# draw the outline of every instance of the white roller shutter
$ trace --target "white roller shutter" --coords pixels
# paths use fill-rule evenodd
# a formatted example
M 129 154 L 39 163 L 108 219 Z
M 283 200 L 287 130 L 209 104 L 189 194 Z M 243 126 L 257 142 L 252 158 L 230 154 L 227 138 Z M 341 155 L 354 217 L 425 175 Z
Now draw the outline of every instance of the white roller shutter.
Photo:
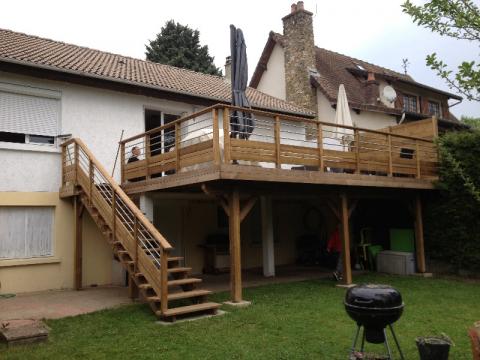
M 60 99 L 30 95 L 21 94 L 10 92 L 0 91 L 0 132 L 18 133 L 34 135 L 53 136 L 58 135 L 59 122 L 60 116 Z

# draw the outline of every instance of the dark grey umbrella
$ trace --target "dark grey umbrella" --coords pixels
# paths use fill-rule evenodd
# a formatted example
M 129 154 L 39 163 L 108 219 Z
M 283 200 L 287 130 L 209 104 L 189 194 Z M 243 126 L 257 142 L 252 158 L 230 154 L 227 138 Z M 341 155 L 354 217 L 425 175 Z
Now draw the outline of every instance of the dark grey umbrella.
M 241 29 L 236 29 L 234 25 L 230 25 L 231 61 L 232 106 L 250 108 L 250 104 L 246 95 L 246 91 L 248 80 L 248 70 L 245 40 Z M 232 137 L 237 137 L 247 139 L 253 131 L 254 125 L 253 117 L 251 113 L 240 111 L 234 111 L 232 115 L 231 122 Z

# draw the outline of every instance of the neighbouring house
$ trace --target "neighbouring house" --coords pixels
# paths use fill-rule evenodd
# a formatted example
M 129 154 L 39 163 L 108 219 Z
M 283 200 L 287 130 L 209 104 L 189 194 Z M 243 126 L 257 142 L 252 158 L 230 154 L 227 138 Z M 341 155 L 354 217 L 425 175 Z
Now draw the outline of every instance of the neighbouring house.
M 319 120 L 330 121 L 334 116 L 339 85 L 344 84 L 349 102 L 353 122 L 357 127 L 376 129 L 397 125 L 401 121 L 406 123 L 435 116 L 439 121 L 440 130 L 460 127 L 461 125 L 449 110 L 449 100 L 462 101 L 462 97 L 417 82 L 410 76 L 316 46 L 314 40 L 312 13 L 304 9 L 303 1 L 291 5 L 291 13 L 283 18 L 283 35 L 271 31 L 250 82 L 250 86 L 268 94 L 281 98 L 317 112 Z
M 383 123 L 368 125 L 370 120 L 357 120 L 371 112 L 362 108 L 364 89 L 346 87 L 352 100 L 358 98 L 361 116 L 353 117 L 365 129 L 332 125 L 335 113 L 328 101 L 328 112 L 312 104 L 323 96 L 313 87 L 310 76 L 298 76 L 299 93 L 305 89 L 308 101 L 299 101 L 287 93 L 274 93 L 272 96 L 251 87 L 246 90 L 252 104 L 252 110 L 238 109 L 229 105 L 231 96 L 229 78 L 212 76 L 6 30 L 0 30 L 0 293 L 35 291 L 127 283 L 132 297 L 143 295 L 159 318 L 171 319 L 194 312 L 215 311 L 219 304 L 207 302 L 209 291 L 194 287 L 202 280 L 191 275 L 231 270 L 231 299 L 236 304 L 242 301 L 242 269 L 260 269 L 265 276 L 275 276 L 276 269 L 283 264 L 330 267 L 336 261 L 325 252 L 327 238 L 338 227 L 341 229 L 344 282 L 351 283 L 352 263 L 372 267 L 363 250 L 369 240 L 388 249 L 388 230 L 414 228 L 417 272 L 426 272 L 422 230 L 421 195 L 432 190 L 437 177 L 437 154 L 433 142 L 438 131 L 437 117 L 424 117 L 422 120 L 396 125 L 401 111 L 381 112 L 389 106 L 370 105 L 383 110 L 374 113 Z M 273 58 L 279 60 L 284 49 L 269 40 Z M 253 119 L 253 127 L 239 127 L 236 123 L 245 118 Z M 263 79 L 256 71 L 258 89 L 274 66 L 264 71 Z M 307 19 L 310 13 L 300 10 L 291 15 Z M 319 88 L 325 85 L 316 74 L 312 83 Z M 442 105 L 447 94 L 436 92 Z M 178 304 L 177 301 L 192 300 L 193 305 Z M 365 128 L 388 128 L 384 132 Z

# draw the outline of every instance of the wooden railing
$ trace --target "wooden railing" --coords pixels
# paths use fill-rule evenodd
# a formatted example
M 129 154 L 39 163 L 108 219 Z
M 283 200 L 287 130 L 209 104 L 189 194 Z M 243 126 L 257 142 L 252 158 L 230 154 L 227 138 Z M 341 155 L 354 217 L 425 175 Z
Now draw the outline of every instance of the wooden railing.
M 432 140 L 435 126 L 431 126 L 432 137 L 424 136 L 426 126 L 422 125 L 422 137 L 404 135 L 397 127 L 381 130 L 373 130 L 341 125 L 282 114 L 233 107 L 218 104 L 165 125 L 121 141 L 121 167 L 122 183 L 147 180 L 153 177 L 166 176 L 185 171 L 195 170 L 207 165 L 233 164 L 261 166 L 267 168 L 298 170 L 302 169 L 330 173 L 340 173 L 398 177 L 410 177 L 420 179 L 433 179 L 437 177 L 438 156 L 436 148 Z M 239 112 L 243 112 L 252 118 L 254 123 L 248 140 L 242 138 L 242 134 L 230 126 L 239 116 Z M 409 133 L 415 133 L 414 125 L 409 125 Z M 132 159 L 133 148 L 138 155 Z M 225 137 L 223 129 L 228 129 Z
M 120 241 L 134 262 L 132 277 L 139 272 L 143 274 L 155 292 L 161 300 L 161 312 L 168 310 L 168 265 L 167 258 L 172 247 L 110 176 L 80 139 L 72 139 L 62 144 L 62 186 L 74 185 L 80 187 L 88 200 L 88 205 L 96 210 L 103 219 L 111 232 L 115 241 Z

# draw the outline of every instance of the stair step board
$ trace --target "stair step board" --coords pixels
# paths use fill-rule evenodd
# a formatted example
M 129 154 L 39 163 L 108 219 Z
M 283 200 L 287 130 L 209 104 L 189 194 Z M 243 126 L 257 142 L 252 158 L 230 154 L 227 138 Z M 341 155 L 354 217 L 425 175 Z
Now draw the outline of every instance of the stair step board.
M 170 293 L 168 295 L 168 300 L 171 301 L 183 299 L 193 298 L 195 297 L 206 296 L 212 293 L 211 291 L 207 290 L 203 290 L 199 289 L 201 290 L 184 291 L 186 292 Z
M 161 311 L 157 311 L 156 314 L 158 316 L 165 317 L 169 317 L 204 311 L 211 310 L 215 310 L 219 308 L 220 304 L 212 302 L 203 303 L 186 306 L 179 307 L 173 308 L 166 310 L 162 315 Z
M 185 260 L 184 259 L 184 257 L 170 257 L 166 260 L 168 260 L 168 262 L 181 261 Z
M 196 278 L 188 278 L 184 279 L 172 280 L 168 281 L 168 286 L 177 286 L 193 284 L 202 282 L 202 279 Z
M 173 268 L 170 268 L 166 271 L 169 273 L 183 273 L 191 271 L 193 269 L 190 267 L 177 267 Z
M 152 288 L 152 286 L 150 284 L 146 283 L 144 284 L 137 285 L 139 286 L 137 287 L 143 290 L 147 290 Z

